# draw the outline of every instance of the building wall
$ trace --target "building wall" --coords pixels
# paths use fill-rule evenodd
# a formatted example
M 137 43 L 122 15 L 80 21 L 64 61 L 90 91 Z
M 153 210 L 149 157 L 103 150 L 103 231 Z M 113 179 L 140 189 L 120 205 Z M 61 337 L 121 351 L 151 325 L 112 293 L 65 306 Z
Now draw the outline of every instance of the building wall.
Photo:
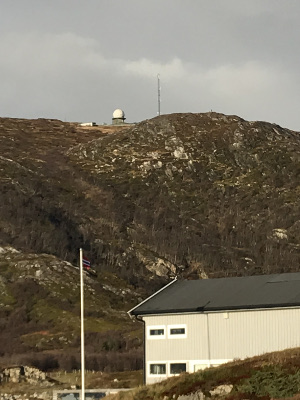
M 172 375 L 170 369 L 171 363 L 173 369 L 185 363 L 187 372 L 193 372 L 198 369 L 221 364 L 234 359 L 241 359 L 273 351 L 300 346 L 300 308 L 293 308 L 289 309 L 252 310 L 228 312 L 150 316 L 145 316 L 146 342 L 145 346 L 146 376 L 146 383 L 153 383 Z M 150 373 L 150 364 L 165 365 L 165 373 Z M 178 335 L 170 335 L 170 328 L 185 328 L 185 333 Z M 155 333 L 164 331 L 164 335 L 150 335 L 150 330 Z

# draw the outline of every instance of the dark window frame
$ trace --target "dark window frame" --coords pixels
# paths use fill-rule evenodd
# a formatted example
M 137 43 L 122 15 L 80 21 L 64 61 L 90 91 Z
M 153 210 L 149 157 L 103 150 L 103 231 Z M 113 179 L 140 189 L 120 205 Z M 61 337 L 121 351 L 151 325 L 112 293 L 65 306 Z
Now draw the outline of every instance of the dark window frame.
M 150 375 L 166 375 L 167 368 L 166 367 L 166 363 L 152 363 L 154 364 L 150 364 Z M 155 372 L 156 367 L 158 367 L 159 365 L 159 369 L 162 368 L 164 372 L 158 371 L 160 372 Z
M 163 328 L 155 329 L 151 329 L 150 327 L 149 332 L 149 336 L 164 336 L 165 334 L 165 329 Z M 153 332 L 158 332 L 156 333 Z
M 170 363 L 170 375 L 177 375 L 183 372 L 186 372 L 187 367 L 187 363 Z M 174 369 L 172 371 L 172 367 L 174 368 L 174 365 L 175 366 L 179 366 L 184 367 L 182 368 L 179 367 L 178 369 L 174 371 Z M 175 368 L 176 369 L 176 367 Z
M 180 327 L 182 328 L 170 328 L 170 335 L 185 335 L 186 333 L 186 328 L 184 327 Z M 181 331 L 179 332 L 173 332 L 175 331 Z

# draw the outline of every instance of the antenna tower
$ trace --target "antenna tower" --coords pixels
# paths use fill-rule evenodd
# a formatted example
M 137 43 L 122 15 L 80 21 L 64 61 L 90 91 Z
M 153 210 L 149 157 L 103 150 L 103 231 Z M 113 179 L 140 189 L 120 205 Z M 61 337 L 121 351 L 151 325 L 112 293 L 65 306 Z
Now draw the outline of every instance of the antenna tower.
M 161 113 L 160 106 L 160 89 L 161 91 L 160 82 L 160 76 L 158 73 L 157 77 L 157 81 L 158 97 L 158 111 L 157 113 L 159 117 Z

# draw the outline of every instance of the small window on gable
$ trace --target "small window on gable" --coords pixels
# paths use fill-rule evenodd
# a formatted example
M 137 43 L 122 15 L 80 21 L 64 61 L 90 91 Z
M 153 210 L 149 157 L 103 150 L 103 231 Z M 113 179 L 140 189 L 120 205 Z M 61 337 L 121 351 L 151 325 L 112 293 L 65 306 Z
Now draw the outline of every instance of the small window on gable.
M 186 372 L 186 363 L 171 363 L 170 366 L 170 374 L 179 374 L 183 372 Z
M 166 373 L 166 364 L 150 364 L 150 374 L 161 375 L 165 375 Z
M 153 336 L 164 335 L 164 329 L 150 329 L 150 336 Z
M 187 329 L 186 325 L 180 324 L 176 325 L 169 325 L 168 328 L 168 338 L 173 339 L 187 338 Z
M 166 335 L 166 327 L 163 325 L 153 325 L 147 327 L 147 335 L 148 339 L 165 339 Z
M 184 335 L 185 333 L 185 328 L 171 328 L 170 330 L 170 334 L 173 335 Z

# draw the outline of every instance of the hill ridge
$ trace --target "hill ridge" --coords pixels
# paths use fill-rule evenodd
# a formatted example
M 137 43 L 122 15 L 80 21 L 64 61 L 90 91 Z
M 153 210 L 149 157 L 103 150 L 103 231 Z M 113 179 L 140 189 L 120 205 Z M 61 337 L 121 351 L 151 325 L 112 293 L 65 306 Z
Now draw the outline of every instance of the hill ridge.
M 94 290 L 90 301 L 88 333 L 105 348 L 139 350 L 141 335 L 140 326 L 131 334 L 132 324 L 127 318 L 126 311 L 167 282 L 175 276 L 191 279 L 207 277 L 238 276 L 298 271 L 300 262 L 300 219 L 298 203 L 300 192 L 299 180 L 300 170 L 299 133 L 265 122 L 248 122 L 239 117 L 210 112 L 163 115 L 126 127 L 81 127 L 75 124 L 54 120 L 27 120 L 0 118 L 0 182 L 0 246 L 14 248 L 21 253 L 11 253 L 9 258 L 0 252 L 0 284 L 6 294 L 2 300 L 0 324 L 3 329 L 1 343 L 21 343 L 25 334 L 30 333 L 33 340 L 16 347 L 17 352 L 37 348 L 43 353 L 60 348 L 78 350 L 78 332 L 73 327 L 78 318 L 78 301 L 68 288 L 54 300 L 49 294 L 53 289 L 45 287 L 35 274 L 36 270 L 31 261 L 35 259 L 46 267 L 56 264 L 69 273 L 70 283 L 75 270 L 70 265 L 78 265 L 78 249 L 82 247 L 98 273 L 98 277 L 89 283 Z M 69 331 L 72 336 L 69 343 L 59 342 L 59 334 L 68 317 L 74 323 Z M 117 332 L 112 344 L 106 343 L 99 322 L 108 330 Z M 53 341 L 34 336 L 34 332 L 42 331 L 48 322 Z M 14 321 L 24 332 L 18 336 L 8 337 Z M 61 275 L 55 285 L 62 287 L 66 286 L 66 276 Z M 0 349 L 2 355 L 13 353 L 12 345 Z M 123 327 L 127 339 L 123 343 L 118 336 Z M 26 269 L 32 272 L 27 280 L 22 277 Z M 45 315 L 52 317 L 51 321 L 45 321 Z M 90 354 L 96 349 L 91 347 Z

